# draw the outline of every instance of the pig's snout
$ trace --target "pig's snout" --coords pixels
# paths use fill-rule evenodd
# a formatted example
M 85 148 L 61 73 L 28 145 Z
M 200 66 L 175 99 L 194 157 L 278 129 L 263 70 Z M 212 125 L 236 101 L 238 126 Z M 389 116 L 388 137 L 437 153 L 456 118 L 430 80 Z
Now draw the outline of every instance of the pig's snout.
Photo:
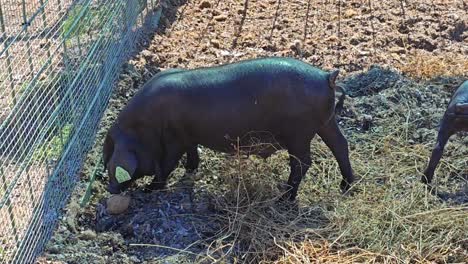
M 119 183 L 115 181 L 111 180 L 108 185 L 107 190 L 112 194 L 119 194 L 122 192 L 126 190 L 131 186 L 132 182 L 130 181 Z
M 120 185 L 120 184 L 114 182 L 110 182 L 112 183 L 109 183 L 107 189 L 109 193 L 114 194 L 120 194 L 122 190 L 120 189 L 122 189 Z

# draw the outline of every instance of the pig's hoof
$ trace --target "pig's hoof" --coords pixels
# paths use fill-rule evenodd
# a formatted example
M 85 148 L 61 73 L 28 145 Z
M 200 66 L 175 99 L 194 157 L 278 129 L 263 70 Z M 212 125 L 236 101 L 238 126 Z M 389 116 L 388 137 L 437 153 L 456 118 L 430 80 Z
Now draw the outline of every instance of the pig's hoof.
M 351 185 L 347 182 L 349 181 L 343 180 L 342 180 L 340 184 L 340 187 L 342 194 L 348 194 L 351 187 Z
M 278 183 L 277 186 L 277 188 L 280 192 L 282 196 L 280 197 L 285 197 L 283 196 L 288 195 L 289 191 L 291 190 L 291 186 L 287 185 L 289 184 L 283 183 Z
M 425 184 L 429 186 L 431 183 L 431 181 L 427 175 L 423 175 L 421 178 L 421 182 L 424 184 Z
M 432 184 L 428 183 L 426 183 L 425 186 L 426 186 L 426 190 L 430 193 L 434 195 L 438 194 L 437 193 L 436 189 Z
M 283 204 L 286 203 L 294 203 L 296 201 L 296 197 L 293 197 L 291 193 L 290 192 L 286 192 L 286 193 L 280 196 L 278 200 L 279 202 Z
M 296 200 L 296 196 L 292 190 L 292 187 L 287 184 L 281 183 L 280 183 L 276 185 L 281 194 L 278 199 L 280 203 L 290 203 L 295 201 Z
M 280 209 L 285 211 L 294 210 L 298 209 L 298 203 L 296 199 L 289 193 L 291 192 L 288 192 L 281 196 L 280 196 L 276 204 L 278 207 Z

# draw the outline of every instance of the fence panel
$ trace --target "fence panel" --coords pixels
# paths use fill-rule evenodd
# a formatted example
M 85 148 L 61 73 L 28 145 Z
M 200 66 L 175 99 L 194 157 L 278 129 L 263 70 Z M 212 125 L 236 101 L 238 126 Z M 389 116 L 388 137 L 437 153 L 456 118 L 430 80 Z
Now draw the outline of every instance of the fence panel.
M 57 219 L 71 192 L 86 154 L 92 145 L 99 121 L 106 107 L 121 65 L 133 47 L 142 28 L 144 19 L 154 15 L 158 5 L 157 1 L 135 0 L 126 1 L 120 0 L 0 0 L 0 263 L 30 263 L 42 250 L 53 230 Z

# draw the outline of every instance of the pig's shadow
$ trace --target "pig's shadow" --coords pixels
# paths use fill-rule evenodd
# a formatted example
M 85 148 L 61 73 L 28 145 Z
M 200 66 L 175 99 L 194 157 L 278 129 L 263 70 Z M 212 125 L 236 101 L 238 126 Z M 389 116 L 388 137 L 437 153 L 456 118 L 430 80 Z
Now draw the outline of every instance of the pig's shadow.
M 444 192 L 438 191 L 440 192 L 435 193 L 439 199 L 440 199 L 451 204 L 457 205 L 468 204 L 468 180 L 461 189 L 452 193 L 453 192 Z
M 97 205 L 96 212 L 96 231 L 101 232 L 110 231 L 120 233 L 129 245 L 127 253 L 136 256 L 141 260 L 160 259 L 183 255 L 187 257 L 205 256 L 210 243 L 223 237 L 226 244 L 234 242 L 234 254 L 246 251 L 249 245 L 237 239 L 225 236 L 230 227 L 227 221 L 221 220 L 228 218 L 228 213 L 214 209 L 214 201 L 206 196 L 200 195 L 195 196 L 191 187 L 180 187 L 161 191 L 154 191 L 150 193 L 146 193 L 138 189 L 131 193 L 132 201 L 130 206 L 126 213 L 119 215 L 110 215 L 106 213 L 104 201 Z M 293 217 L 292 221 L 299 218 L 304 220 L 297 221 L 294 228 L 307 230 L 316 229 L 324 226 L 328 222 L 318 207 L 309 208 L 305 207 L 292 209 L 284 204 L 277 203 L 271 207 L 271 211 L 284 217 Z M 266 244 L 273 244 L 273 238 L 284 237 L 284 230 L 290 228 L 291 222 L 283 219 L 279 222 L 274 222 L 276 228 L 268 228 L 270 242 L 262 240 Z M 282 211 L 290 211 L 283 215 Z M 279 234 L 274 234 L 276 229 Z M 291 210 L 295 211 L 291 216 Z

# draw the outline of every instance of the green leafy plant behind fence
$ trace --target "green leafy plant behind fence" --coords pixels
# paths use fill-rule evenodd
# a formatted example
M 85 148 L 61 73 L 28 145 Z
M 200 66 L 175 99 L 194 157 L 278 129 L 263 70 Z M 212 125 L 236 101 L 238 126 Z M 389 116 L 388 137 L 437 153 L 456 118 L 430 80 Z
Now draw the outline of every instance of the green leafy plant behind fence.
M 0 263 L 31 263 L 42 250 L 52 232 L 61 210 L 69 197 L 86 154 L 93 142 L 99 121 L 107 105 L 113 86 L 121 65 L 132 48 L 143 26 L 143 19 L 153 15 L 157 7 L 157 2 L 137 0 L 128 1 L 94 0 L 13 0 L 0 2 Z

